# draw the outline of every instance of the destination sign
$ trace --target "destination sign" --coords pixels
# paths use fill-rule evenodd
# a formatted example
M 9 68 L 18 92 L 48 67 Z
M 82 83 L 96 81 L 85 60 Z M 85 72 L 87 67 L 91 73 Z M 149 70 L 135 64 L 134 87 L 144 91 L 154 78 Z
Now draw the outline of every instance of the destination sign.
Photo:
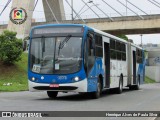
M 48 34 L 55 34 L 64 33 L 62 34 L 67 33 L 83 33 L 83 28 L 81 27 L 52 27 L 50 28 L 45 28 L 35 29 L 34 32 L 35 35 Z

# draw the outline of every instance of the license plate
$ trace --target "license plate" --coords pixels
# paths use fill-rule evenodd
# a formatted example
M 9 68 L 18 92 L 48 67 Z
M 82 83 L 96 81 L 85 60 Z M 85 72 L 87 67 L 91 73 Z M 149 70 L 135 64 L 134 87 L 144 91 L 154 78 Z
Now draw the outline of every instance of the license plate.
M 50 84 L 50 87 L 54 88 L 58 88 L 59 86 L 59 84 Z

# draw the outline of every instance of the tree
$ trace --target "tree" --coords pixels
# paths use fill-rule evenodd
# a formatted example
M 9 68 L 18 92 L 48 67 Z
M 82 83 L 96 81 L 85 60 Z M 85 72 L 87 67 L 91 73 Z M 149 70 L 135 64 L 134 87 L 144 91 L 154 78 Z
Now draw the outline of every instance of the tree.
M 121 38 L 127 41 L 128 41 L 128 37 L 126 35 L 122 34 L 121 35 L 117 35 L 117 37 Z
M 21 55 L 23 50 L 22 47 L 22 40 L 17 38 L 16 37 L 17 33 L 15 32 L 10 31 L 6 30 L 0 35 L 0 60 L 5 64 L 9 65 L 13 64 L 18 61 L 21 60 Z

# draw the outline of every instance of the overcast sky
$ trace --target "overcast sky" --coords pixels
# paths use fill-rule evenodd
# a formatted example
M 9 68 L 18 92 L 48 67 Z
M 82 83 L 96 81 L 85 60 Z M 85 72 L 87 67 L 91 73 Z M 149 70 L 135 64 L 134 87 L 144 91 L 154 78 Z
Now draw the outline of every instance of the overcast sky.
M 147 0 L 128 0 L 133 3 L 144 11 L 149 14 L 160 14 L 160 8 L 152 4 Z M 148 35 L 144 35 L 142 36 L 143 40 L 143 43 L 156 43 L 160 44 L 160 34 L 152 34 Z M 116 12 L 106 5 L 100 0 L 94 0 L 92 1 L 99 6 L 104 12 L 111 16 L 116 16 L 117 14 Z M 37 19 L 40 21 L 42 20 L 40 19 L 44 19 L 44 15 L 42 3 L 42 0 L 39 0 L 39 2 L 33 14 L 33 18 Z M 107 2 L 113 7 L 124 15 L 126 15 L 126 8 L 120 4 L 117 0 L 104 0 Z M 3 13 L 1 17 L 0 15 L 0 23 L 2 23 L 2 21 L 8 21 L 9 19 L 9 13 L 11 9 L 11 2 L 9 6 Z M 74 4 L 74 9 L 78 12 L 84 5 L 82 1 L 80 0 L 73 0 Z M 134 43 L 139 44 L 141 43 L 141 36 L 139 35 L 128 35 L 129 38 L 134 40 Z M 71 9 L 64 0 L 65 12 L 67 18 L 70 18 L 71 16 Z M 95 16 L 95 14 L 90 10 L 88 10 L 81 15 L 83 18 L 87 18 Z M 101 16 L 104 16 L 102 12 L 97 9 L 91 2 L 89 5 L 90 7 L 91 5 L 95 12 Z M 0 13 L 7 2 L 9 0 L 0 0 Z M 134 7 L 130 4 L 128 2 L 127 6 L 133 10 L 140 14 L 144 14 L 142 12 Z M 129 10 L 127 10 L 127 15 L 135 15 Z M 122 2 L 125 4 L 126 4 L 126 0 L 119 0 Z M 87 6 L 85 6 L 85 8 L 81 11 L 85 11 L 87 8 Z M 160 3 L 160 0 L 156 0 L 156 1 Z M 89 1 L 87 0 L 83 0 L 87 2 Z M 72 0 L 68 0 L 69 2 Z

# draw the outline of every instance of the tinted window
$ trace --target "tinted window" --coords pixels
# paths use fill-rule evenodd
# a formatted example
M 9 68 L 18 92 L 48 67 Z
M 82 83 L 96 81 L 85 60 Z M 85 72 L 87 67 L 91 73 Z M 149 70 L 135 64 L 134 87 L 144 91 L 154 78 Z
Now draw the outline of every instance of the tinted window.
M 118 51 L 117 54 L 117 60 L 121 60 L 121 52 Z
M 102 36 L 98 35 L 95 35 L 95 43 L 97 46 L 101 46 L 102 48 Z
M 117 41 L 116 42 L 116 50 L 121 51 L 121 43 Z
M 121 45 L 121 50 L 122 52 L 126 52 L 126 46 L 123 42 Z
M 115 40 L 110 40 L 110 49 L 115 49 Z
M 116 59 L 117 58 L 116 55 L 117 57 L 117 52 L 114 50 L 110 50 L 110 55 L 111 59 Z
M 94 64 L 95 59 L 94 50 L 94 40 L 93 42 L 94 38 L 93 40 L 94 36 L 92 33 L 89 33 L 88 40 L 87 38 L 88 42 L 88 72 L 91 70 Z
M 95 35 L 95 49 L 96 53 L 95 51 L 97 57 L 103 57 L 103 51 L 102 40 L 102 36 L 98 35 Z
M 103 57 L 103 49 L 101 47 L 97 47 L 96 45 L 96 56 L 99 57 Z
M 110 42 L 110 48 L 111 50 L 110 55 L 111 59 L 115 59 L 119 60 L 126 61 L 126 44 L 122 42 L 111 39 Z
M 122 55 L 122 60 L 126 61 L 126 53 L 125 53 L 120 54 Z

